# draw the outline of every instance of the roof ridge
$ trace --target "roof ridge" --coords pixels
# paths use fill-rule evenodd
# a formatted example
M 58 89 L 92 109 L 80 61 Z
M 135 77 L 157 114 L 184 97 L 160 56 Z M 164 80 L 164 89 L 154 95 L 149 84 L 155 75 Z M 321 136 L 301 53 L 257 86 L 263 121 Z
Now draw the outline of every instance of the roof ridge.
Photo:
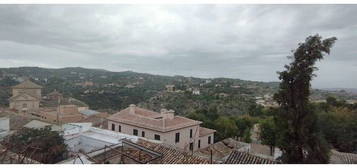
M 43 87 L 35 83 L 29 79 L 27 79 L 22 82 L 12 87 L 13 88 L 37 88 L 41 89 Z
M 20 93 L 16 95 L 9 98 L 9 100 L 10 100 L 14 99 L 23 95 L 26 95 L 36 99 L 37 101 L 38 99 L 38 98 L 28 93 L 24 92 L 23 92 L 21 93 Z

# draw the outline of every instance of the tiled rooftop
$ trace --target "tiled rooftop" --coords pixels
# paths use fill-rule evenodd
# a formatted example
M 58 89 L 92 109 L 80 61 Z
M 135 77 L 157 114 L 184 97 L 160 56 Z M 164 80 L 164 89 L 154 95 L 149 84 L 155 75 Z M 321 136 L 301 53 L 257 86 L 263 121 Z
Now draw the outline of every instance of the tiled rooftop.
M 198 125 L 202 122 L 179 116 L 174 116 L 173 119 L 164 119 L 164 117 L 160 113 L 145 109 L 137 107 L 133 107 L 134 109 L 134 113 L 130 113 L 130 107 L 127 108 L 114 114 L 107 118 L 109 120 L 136 126 L 150 129 L 162 132 L 165 132 L 190 126 Z
M 212 152 L 212 156 L 213 160 L 214 160 L 221 163 L 222 162 L 226 161 L 225 160 L 233 150 L 246 150 L 246 148 L 250 146 L 248 145 L 250 144 L 238 141 L 237 141 L 231 138 L 228 138 L 221 141 L 215 143 L 206 148 L 200 149 L 200 150 L 195 152 L 195 154 L 201 156 L 205 158 L 210 158 L 211 156 L 211 150 Z
M 191 155 L 190 153 L 185 152 L 166 146 L 162 144 L 158 144 L 139 139 L 140 140 L 136 143 L 146 148 L 150 149 L 154 151 L 162 154 L 162 158 L 161 163 L 164 164 L 208 164 L 211 162 L 207 159 L 205 159 L 195 155 Z
M 335 150 L 331 150 L 330 163 L 335 164 L 357 164 L 357 154 L 349 153 L 339 152 Z
M 276 164 L 276 162 L 256 156 L 250 154 L 245 152 L 233 151 L 232 151 L 225 162 L 227 164 Z

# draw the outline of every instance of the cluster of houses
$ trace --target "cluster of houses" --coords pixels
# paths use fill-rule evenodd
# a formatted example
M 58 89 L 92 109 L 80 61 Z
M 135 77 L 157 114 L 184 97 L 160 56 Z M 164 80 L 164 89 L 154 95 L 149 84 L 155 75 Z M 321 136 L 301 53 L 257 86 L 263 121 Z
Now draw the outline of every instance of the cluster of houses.
M 266 107 L 277 107 L 278 105 L 276 101 L 274 100 L 272 95 L 268 94 L 265 95 L 261 97 L 259 96 L 255 97 L 256 101 L 256 104 Z
M 91 110 L 85 103 L 70 97 L 64 97 L 61 93 L 54 91 L 43 98 L 41 94 L 42 87 L 29 80 L 26 80 L 12 88 L 12 96 L 10 99 L 10 111 L 16 114 L 31 119 L 22 127 L 37 129 L 46 127 L 50 127 L 54 131 L 59 131 L 64 138 L 70 152 L 70 157 L 59 164 L 126 163 L 146 164 L 150 163 L 173 164 L 183 163 L 188 164 L 208 164 L 212 163 L 245 164 L 267 164 L 280 163 L 276 160 L 281 156 L 281 151 L 277 149 L 271 152 L 270 147 L 255 143 L 245 143 L 230 138 L 217 142 L 214 141 L 215 130 L 200 126 L 202 122 L 175 115 L 175 111 L 166 109 L 157 112 L 139 107 L 133 104 L 126 108 L 111 115 Z M 2 146 L 0 146 L 0 151 L 6 163 L 10 162 L 21 163 L 39 163 L 28 158 L 16 160 L 19 154 L 10 152 Z M 0 138 L 12 133 L 11 132 L 11 119 L 4 117 L 0 119 Z M 344 154 L 338 153 L 338 157 L 334 157 L 335 162 L 342 161 L 338 158 L 344 158 Z M 357 159 L 357 155 L 352 157 Z

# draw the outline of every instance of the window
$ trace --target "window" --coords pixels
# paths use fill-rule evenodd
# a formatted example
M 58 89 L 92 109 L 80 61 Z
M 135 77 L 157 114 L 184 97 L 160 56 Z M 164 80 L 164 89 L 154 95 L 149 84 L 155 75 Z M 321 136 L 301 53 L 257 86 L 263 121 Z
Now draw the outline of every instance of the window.
M 138 136 L 138 130 L 137 129 L 133 129 L 133 135 Z
M 23 104 L 22 107 L 25 108 L 27 107 L 27 104 Z
M 155 140 L 160 140 L 160 135 L 155 134 L 154 137 Z
M 201 140 L 198 140 L 198 148 L 202 147 L 201 146 Z
M 208 144 L 211 144 L 211 136 L 209 136 L 208 139 Z
M 180 133 L 176 133 L 175 136 L 175 143 L 178 143 L 180 140 Z
M 195 145 L 191 142 L 189 146 L 189 148 L 192 152 L 193 150 L 193 145 Z
M 142 131 L 142 137 L 145 137 L 145 133 L 146 132 Z
M 115 131 L 115 124 L 112 124 L 112 131 Z
M 121 132 L 121 125 L 118 125 L 118 131 Z
M 192 138 L 193 134 L 193 130 L 191 128 L 190 130 L 190 138 Z

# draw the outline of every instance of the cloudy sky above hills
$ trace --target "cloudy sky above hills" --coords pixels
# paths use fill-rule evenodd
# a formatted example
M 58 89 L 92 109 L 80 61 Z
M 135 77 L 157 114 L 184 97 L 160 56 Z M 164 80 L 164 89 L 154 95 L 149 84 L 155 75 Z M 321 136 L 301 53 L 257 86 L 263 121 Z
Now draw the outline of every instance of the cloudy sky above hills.
M 290 55 L 292 50 L 309 35 L 318 33 L 324 37 L 336 36 L 338 40 L 330 55 L 318 64 L 319 70 L 313 83 L 313 87 L 326 88 L 340 87 L 349 88 L 357 88 L 357 5 L 169 5 L 163 6 L 149 5 L 23 5 L 0 5 L 0 67 L 33 66 L 56 68 L 75 66 L 90 68 L 99 68 L 114 71 L 130 70 L 155 74 L 192 76 L 201 77 L 227 77 L 263 81 L 278 81 L 277 71 L 283 70 L 283 65 L 290 61 L 285 57 Z

